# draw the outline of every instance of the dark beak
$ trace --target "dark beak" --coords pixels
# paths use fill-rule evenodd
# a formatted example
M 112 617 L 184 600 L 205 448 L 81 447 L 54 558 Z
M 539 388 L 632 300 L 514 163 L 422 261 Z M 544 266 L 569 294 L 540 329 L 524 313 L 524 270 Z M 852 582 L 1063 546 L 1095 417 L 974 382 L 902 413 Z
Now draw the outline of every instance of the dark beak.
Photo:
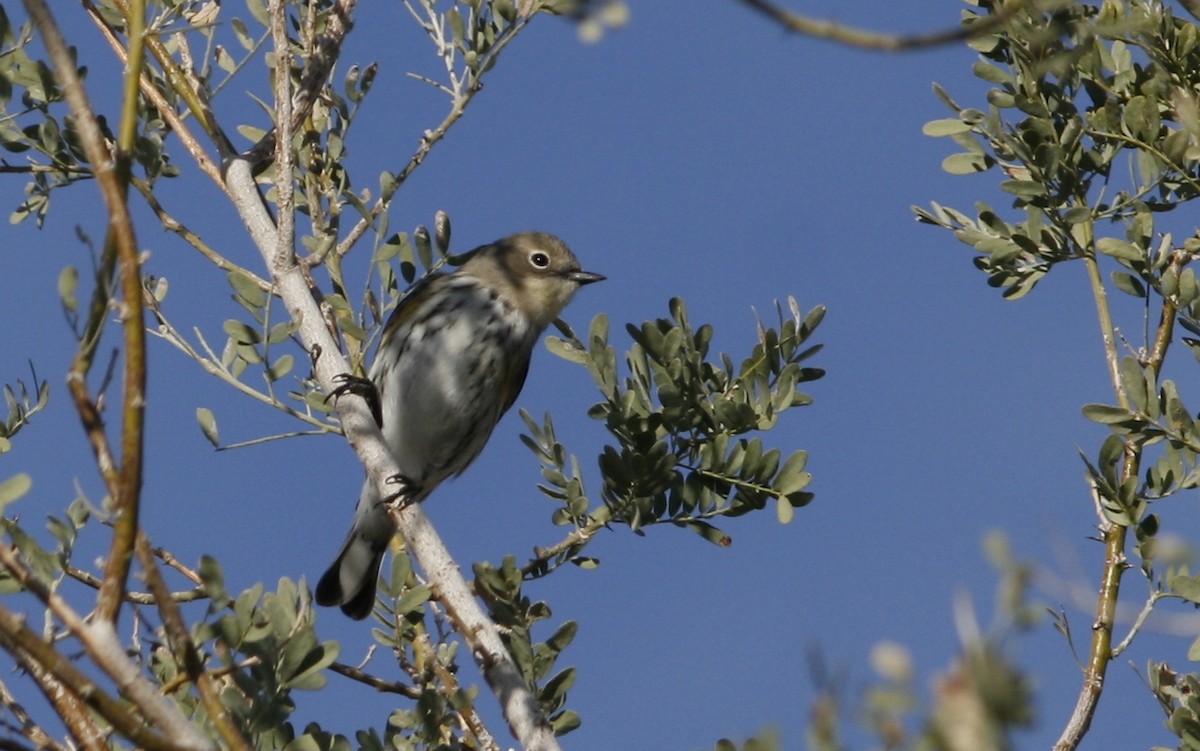
M 580 285 L 584 285 L 604 280 L 607 278 L 600 274 L 580 270 L 570 272 L 566 277 Z

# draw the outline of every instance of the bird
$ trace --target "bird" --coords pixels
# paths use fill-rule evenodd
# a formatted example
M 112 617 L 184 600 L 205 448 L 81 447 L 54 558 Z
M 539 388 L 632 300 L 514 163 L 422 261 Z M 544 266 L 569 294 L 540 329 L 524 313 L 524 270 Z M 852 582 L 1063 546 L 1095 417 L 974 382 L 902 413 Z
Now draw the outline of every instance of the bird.
M 389 513 L 389 501 L 398 497 L 404 502 L 422 502 L 442 481 L 462 473 L 480 454 L 501 417 L 513 405 L 525 382 L 534 346 L 545 329 L 558 317 L 580 287 L 606 279 L 603 275 L 583 270 L 576 256 L 560 238 L 544 232 L 521 232 L 470 251 L 454 272 L 429 274 L 409 289 L 388 318 L 366 379 L 345 375 L 331 397 L 353 392 L 365 398 L 401 473 L 393 480 L 399 490 L 385 498 L 369 477 L 363 484 L 351 529 L 333 563 L 318 581 L 314 599 L 321 606 L 337 606 L 353 620 L 365 619 L 374 609 L 376 585 L 382 560 L 396 530 Z

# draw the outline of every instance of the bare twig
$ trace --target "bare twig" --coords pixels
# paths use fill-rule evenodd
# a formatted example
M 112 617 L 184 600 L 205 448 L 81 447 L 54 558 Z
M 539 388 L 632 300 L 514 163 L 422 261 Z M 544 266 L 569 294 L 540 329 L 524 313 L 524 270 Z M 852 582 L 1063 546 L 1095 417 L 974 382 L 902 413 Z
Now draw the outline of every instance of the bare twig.
M 159 323 L 158 327 L 152 332 L 177 348 L 191 358 L 206 372 L 220 379 L 247 396 L 277 409 L 294 418 L 312 425 L 320 433 L 339 433 L 338 428 L 297 409 L 245 383 L 232 373 L 212 350 L 198 329 L 194 332 L 200 341 L 200 346 L 206 350 L 202 353 L 192 346 L 165 316 L 158 302 L 151 298 L 146 301 Z
M 489 60 L 494 60 L 503 50 L 531 22 L 532 16 L 520 16 L 508 27 L 487 52 L 486 59 L 477 61 L 473 70 L 469 68 L 461 78 L 453 69 L 450 56 L 455 47 L 445 41 L 442 30 L 421 19 L 407 2 L 410 11 L 430 34 L 439 50 L 447 50 L 445 56 L 451 82 L 451 87 L 435 84 L 439 89 L 448 90 L 451 96 L 451 108 L 441 123 L 431 130 L 425 131 L 414 153 L 373 205 L 368 215 L 360 219 L 337 246 L 337 256 L 344 256 L 358 241 L 382 214 L 386 212 L 396 191 L 423 162 L 437 143 L 445 137 L 449 130 L 463 115 L 473 99 L 482 89 L 482 75 L 490 66 Z
M 272 286 L 269 282 L 247 269 L 229 260 L 204 242 L 202 238 L 165 210 L 154 193 L 152 187 L 143 180 L 135 177 L 131 182 L 167 231 L 175 233 L 221 270 L 241 274 L 265 292 L 272 293 Z M 216 177 L 219 181 L 219 173 Z
M 65 571 L 72 578 L 92 588 L 99 589 L 102 583 L 101 579 L 90 573 L 73 567 L 67 567 Z M 170 597 L 177 602 L 191 602 L 210 598 L 208 592 L 200 587 L 189 590 L 172 592 Z M 146 592 L 140 592 L 126 591 L 125 596 L 126 601 L 135 604 L 151 605 L 155 603 L 155 598 L 153 594 Z
M 412 686 L 393 681 L 386 680 L 365 672 L 360 668 L 334 661 L 328 668 L 332 671 L 373 688 L 383 693 L 392 693 L 401 695 L 414 700 L 418 699 L 421 694 L 420 690 Z
M 883 33 L 844 25 L 792 12 L 766 0 L 738 0 L 743 4 L 772 20 L 790 32 L 873 51 L 894 52 L 930 48 L 968 40 L 994 32 L 1027 5 L 1037 5 L 1036 0 L 1011 0 L 990 16 L 980 18 L 971 23 L 933 32 L 910 35 Z M 1053 7 L 1065 4 L 1065 0 L 1056 0 L 1043 5 Z

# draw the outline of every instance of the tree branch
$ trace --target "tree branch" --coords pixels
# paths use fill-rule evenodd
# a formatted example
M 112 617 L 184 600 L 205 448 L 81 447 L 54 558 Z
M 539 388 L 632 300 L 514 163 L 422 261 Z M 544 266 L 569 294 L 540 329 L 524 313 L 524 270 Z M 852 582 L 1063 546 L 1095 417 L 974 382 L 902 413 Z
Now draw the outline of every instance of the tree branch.
M 222 701 L 212 675 L 205 670 L 199 649 L 195 644 L 182 617 L 179 605 L 171 595 L 155 559 L 155 555 L 144 533 L 139 533 L 137 541 L 137 555 L 149 588 L 155 598 L 157 610 L 162 618 L 167 640 L 177 659 L 194 682 L 204 707 L 223 740 L 234 751 L 252 751 L 252 747 L 238 728 L 231 717 L 228 709 Z
M 39 599 L 80 643 L 97 666 L 112 679 L 128 703 L 109 697 L 88 677 L 47 642 L 25 627 L 23 618 L 0 606 L 0 640 L 11 653 L 20 652 L 39 664 L 85 703 L 97 711 L 120 732 L 134 742 L 152 749 L 187 749 L 191 751 L 215 751 L 215 745 L 190 723 L 176 704 L 164 698 L 130 658 L 117 636 L 111 621 L 103 619 L 85 620 L 61 597 L 33 575 L 22 563 L 12 547 L 0 543 L 0 564 L 26 589 Z M 143 719 L 133 716 L 128 704 L 133 706 L 168 737 L 164 739 L 148 729 Z
M 131 42 L 124 106 L 116 161 L 109 150 L 63 36 L 43 0 L 23 0 L 28 14 L 39 32 L 74 117 L 81 145 L 94 170 L 109 217 L 102 268 L 89 315 L 91 337 L 81 342 L 67 380 L 97 458 L 98 465 L 116 505 L 116 525 L 97 606 L 97 618 L 115 622 L 121 606 L 138 526 L 138 508 L 142 479 L 142 457 L 146 375 L 145 331 L 142 312 L 140 266 L 135 235 L 126 200 L 129 158 L 136 141 L 138 79 L 142 61 L 142 0 L 136 2 L 128 20 Z M 89 395 L 86 380 L 108 303 L 107 283 L 119 258 L 119 282 L 125 299 L 121 315 L 126 347 L 122 407 L 121 465 L 115 463 L 97 406 Z
M 560 748 L 534 696 L 505 647 L 496 624 L 487 617 L 419 504 L 408 504 L 392 513 L 398 528 L 459 633 L 467 641 L 483 675 L 498 698 L 514 735 L 528 751 L 554 751 Z M 298 336 L 312 355 L 314 374 L 327 392 L 335 390 L 334 377 L 351 370 L 323 319 L 299 265 L 277 270 L 275 284 L 292 320 L 298 324 Z M 345 398 L 337 401 L 336 409 L 350 443 L 384 496 L 392 495 L 388 479 L 401 473 L 363 399 Z M 250 162 L 237 158 L 225 170 L 228 189 L 266 265 L 273 268 L 279 237 L 255 185 Z
M 888 34 L 844 25 L 795 13 L 765 0 L 738 0 L 743 4 L 767 17 L 788 31 L 845 45 L 873 51 L 894 52 L 930 48 L 968 40 L 991 33 L 1003 25 L 1027 5 L 1037 6 L 1036 0 L 1012 0 L 988 17 L 979 17 L 973 22 L 934 32 L 910 35 Z M 1065 4 L 1065 0 L 1045 3 L 1050 8 Z
M 1127 528 L 1108 519 L 1097 496 L 1102 538 L 1105 548 L 1105 561 L 1092 629 L 1092 638 L 1082 686 L 1074 709 L 1054 747 L 1054 751 L 1070 751 L 1076 748 L 1087 732 L 1102 694 L 1107 669 L 1113 658 L 1113 637 L 1122 574 L 1128 566 L 1125 551 Z M 1130 409 L 1129 399 L 1120 371 L 1120 361 L 1107 294 L 1097 261 L 1093 227 L 1090 222 L 1083 226 L 1085 235 L 1080 242 L 1084 255 L 1084 262 L 1096 307 L 1107 368 L 1116 398 L 1121 407 Z M 1139 474 L 1141 448 L 1126 438 L 1119 480 L 1122 485 Z M 1100 491 L 1093 486 L 1093 495 Z

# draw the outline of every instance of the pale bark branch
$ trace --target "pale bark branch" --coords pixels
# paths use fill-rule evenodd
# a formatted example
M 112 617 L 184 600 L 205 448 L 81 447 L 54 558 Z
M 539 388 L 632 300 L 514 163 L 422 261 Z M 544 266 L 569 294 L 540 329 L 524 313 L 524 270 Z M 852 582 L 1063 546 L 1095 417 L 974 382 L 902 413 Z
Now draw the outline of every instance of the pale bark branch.
M 503 644 L 498 627 L 485 614 L 454 561 L 418 503 L 392 511 L 397 527 L 461 636 L 466 640 L 485 678 L 499 700 L 513 734 L 527 751 L 554 751 L 560 747 L 531 690 Z M 298 325 L 297 335 L 312 355 L 314 375 L 328 393 L 335 389 L 334 377 L 351 371 L 326 325 L 300 266 L 273 269 L 280 237 L 264 205 L 252 175 L 252 166 L 244 159 L 235 159 L 226 169 L 227 188 L 266 266 L 276 271 L 275 284 L 290 316 Z M 393 493 L 388 479 L 401 473 L 363 399 L 344 398 L 337 401 L 337 412 L 347 438 L 385 498 Z

